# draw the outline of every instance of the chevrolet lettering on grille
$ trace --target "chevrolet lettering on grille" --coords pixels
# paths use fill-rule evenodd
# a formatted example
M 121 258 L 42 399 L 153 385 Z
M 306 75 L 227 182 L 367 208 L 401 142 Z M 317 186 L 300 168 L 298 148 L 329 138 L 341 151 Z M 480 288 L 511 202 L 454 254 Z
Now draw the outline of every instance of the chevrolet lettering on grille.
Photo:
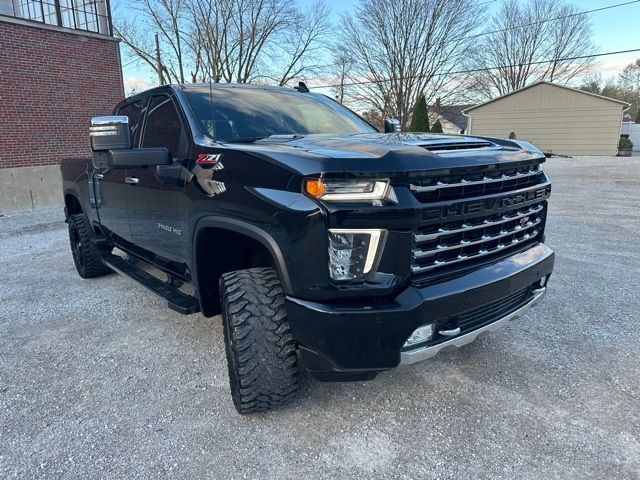
M 548 185 L 541 188 L 518 193 L 519 194 L 503 197 L 493 197 L 485 199 L 446 205 L 441 207 L 435 207 L 422 209 L 421 216 L 422 221 L 429 221 L 441 219 L 445 220 L 474 215 L 488 215 L 531 202 L 539 201 L 547 198 L 550 194 L 550 186 Z

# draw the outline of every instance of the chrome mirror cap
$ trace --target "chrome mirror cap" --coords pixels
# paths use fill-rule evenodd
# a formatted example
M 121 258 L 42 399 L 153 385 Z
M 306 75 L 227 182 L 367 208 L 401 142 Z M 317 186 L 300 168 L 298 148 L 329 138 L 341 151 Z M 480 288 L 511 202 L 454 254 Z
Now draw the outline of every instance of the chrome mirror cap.
M 99 116 L 91 118 L 91 125 L 89 130 L 92 152 L 98 152 L 116 149 L 131 148 L 131 134 L 129 124 L 129 120 L 127 116 Z
M 91 118 L 91 127 L 115 124 L 128 124 L 129 120 L 127 116 L 118 115 L 118 116 L 115 115 L 111 116 L 96 116 Z
M 393 133 L 400 132 L 401 130 L 401 124 L 399 120 L 395 118 L 386 118 L 384 121 L 384 129 L 385 133 Z

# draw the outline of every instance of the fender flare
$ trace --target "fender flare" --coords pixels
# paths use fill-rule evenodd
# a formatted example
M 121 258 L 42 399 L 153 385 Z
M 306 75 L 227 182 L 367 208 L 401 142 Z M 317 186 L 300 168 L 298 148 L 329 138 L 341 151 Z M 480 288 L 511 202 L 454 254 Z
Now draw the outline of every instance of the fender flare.
M 199 273 L 197 269 L 197 239 L 200 231 L 210 227 L 228 230 L 247 236 L 257 241 L 265 247 L 272 257 L 276 268 L 280 277 L 285 294 L 291 294 L 291 281 L 281 249 L 273 237 L 266 231 L 247 222 L 228 217 L 218 216 L 205 216 L 198 219 L 193 230 L 191 246 L 192 252 L 192 278 L 199 279 Z
M 79 194 L 77 190 L 73 188 L 65 188 L 63 191 L 63 200 L 65 216 L 67 218 L 69 217 L 67 209 L 66 200 L 67 196 L 71 196 L 75 198 L 81 208 L 83 213 L 87 213 L 86 207 Z

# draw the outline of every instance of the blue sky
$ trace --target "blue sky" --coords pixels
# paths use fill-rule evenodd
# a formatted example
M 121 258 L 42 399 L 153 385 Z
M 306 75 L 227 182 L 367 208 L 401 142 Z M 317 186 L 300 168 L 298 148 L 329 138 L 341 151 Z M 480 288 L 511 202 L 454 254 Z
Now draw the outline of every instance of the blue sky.
M 632 4 L 590 14 L 594 35 L 594 41 L 598 47 L 598 52 L 607 52 L 640 48 L 640 3 Z M 154 84 L 155 78 L 152 70 L 144 66 L 142 62 L 132 62 L 133 58 L 126 49 L 122 46 L 123 71 L 126 87 L 135 85 L 141 90 Z M 614 76 L 626 65 L 640 58 L 640 52 L 600 57 L 598 70 L 606 77 Z M 339 1 L 325 1 L 332 11 L 333 19 L 337 21 L 342 13 L 347 13 L 356 7 L 358 0 L 341 0 Z M 590 10 L 624 2 L 626 0 L 582 0 L 575 3 L 585 10 Z M 120 7 L 116 6 L 114 10 L 114 15 L 127 14 L 121 4 L 127 0 L 119 0 Z M 500 0 L 494 0 L 486 6 L 491 10 L 498 7 Z M 297 0 L 301 6 L 312 4 L 314 0 Z

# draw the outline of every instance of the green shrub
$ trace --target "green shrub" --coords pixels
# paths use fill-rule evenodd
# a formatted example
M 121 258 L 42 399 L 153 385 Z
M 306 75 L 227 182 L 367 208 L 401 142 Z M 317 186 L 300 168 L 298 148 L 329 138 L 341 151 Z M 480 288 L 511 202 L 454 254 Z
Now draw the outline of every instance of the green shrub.
M 636 124 L 640 124 L 640 108 L 639 108 L 637 113 L 636 115 L 635 122 Z
M 443 133 L 443 129 L 440 120 L 436 120 L 433 124 L 431 130 L 432 133 Z
M 409 132 L 430 132 L 429 125 L 427 106 L 426 100 L 424 95 L 421 95 L 418 99 L 414 108 L 411 120 L 409 127 Z
M 620 138 L 618 146 L 619 151 L 620 150 L 629 150 L 633 149 L 633 144 L 631 140 L 627 138 Z

